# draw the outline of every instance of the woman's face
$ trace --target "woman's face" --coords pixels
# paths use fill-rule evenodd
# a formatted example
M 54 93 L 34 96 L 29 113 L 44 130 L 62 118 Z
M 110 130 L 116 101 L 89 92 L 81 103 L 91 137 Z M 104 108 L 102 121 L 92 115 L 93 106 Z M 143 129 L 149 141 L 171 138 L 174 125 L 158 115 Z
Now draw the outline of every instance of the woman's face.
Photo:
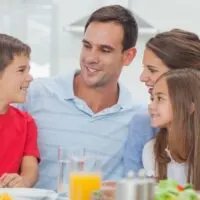
M 149 90 L 148 90 L 150 94 L 152 91 L 152 89 L 155 82 L 159 77 L 161 75 L 166 72 L 170 70 L 170 68 L 169 68 L 163 63 L 161 59 L 156 56 L 150 49 L 146 48 L 144 52 L 143 59 L 142 63 L 144 68 L 140 76 L 140 81 L 145 83 L 145 84 Z

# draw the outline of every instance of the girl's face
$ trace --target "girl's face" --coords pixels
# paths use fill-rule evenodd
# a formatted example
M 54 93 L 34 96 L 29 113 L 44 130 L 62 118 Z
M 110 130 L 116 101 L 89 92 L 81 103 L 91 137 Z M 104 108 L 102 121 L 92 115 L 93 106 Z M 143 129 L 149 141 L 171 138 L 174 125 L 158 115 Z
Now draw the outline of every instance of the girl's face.
M 162 78 L 156 83 L 152 91 L 152 101 L 149 106 L 149 111 L 151 118 L 151 125 L 156 128 L 165 128 L 169 129 L 171 123 L 173 118 L 172 109 L 171 103 L 168 91 L 168 87 L 165 78 Z
M 159 77 L 161 75 L 166 72 L 170 70 L 170 68 L 169 68 L 163 63 L 161 59 L 156 56 L 150 49 L 146 48 L 144 52 L 143 59 L 143 64 L 144 68 L 140 76 L 140 81 L 145 83 L 145 84 L 149 90 L 149 93 L 153 92 L 152 91 L 153 86 L 155 82 Z

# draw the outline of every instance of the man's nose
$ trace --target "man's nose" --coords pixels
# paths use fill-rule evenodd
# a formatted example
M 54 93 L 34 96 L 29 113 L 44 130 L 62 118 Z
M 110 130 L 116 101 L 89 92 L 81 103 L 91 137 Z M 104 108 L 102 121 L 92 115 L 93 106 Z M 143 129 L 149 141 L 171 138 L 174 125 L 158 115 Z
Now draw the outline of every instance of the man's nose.
M 99 61 L 99 54 L 97 50 L 93 49 L 94 50 L 91 50 L 88 54 L 86 58 L 86 61 L 89 63 L 98 63 Z

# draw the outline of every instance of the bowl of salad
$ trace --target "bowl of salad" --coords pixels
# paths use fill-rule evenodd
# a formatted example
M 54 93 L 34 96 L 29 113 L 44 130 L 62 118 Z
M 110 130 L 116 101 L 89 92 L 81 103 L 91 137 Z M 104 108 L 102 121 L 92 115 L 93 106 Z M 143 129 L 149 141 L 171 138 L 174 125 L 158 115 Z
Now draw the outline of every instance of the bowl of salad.
M 184 186 L 179 185 L 176 181 L 169 179 L 165 180 L 161 180 L 155 189 L 155 193 L 154 200 L 200 200 L 200 196 L 199 195 L 193 188 L 191 184 L 187 184 Z

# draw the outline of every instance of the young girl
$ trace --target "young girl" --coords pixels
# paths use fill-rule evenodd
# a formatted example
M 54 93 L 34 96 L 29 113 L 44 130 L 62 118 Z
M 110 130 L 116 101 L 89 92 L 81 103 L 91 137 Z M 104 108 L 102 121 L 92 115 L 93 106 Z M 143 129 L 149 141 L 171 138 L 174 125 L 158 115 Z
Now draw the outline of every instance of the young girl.
M 15 108 L 10 104 L 24 102 L 26 98 L 27 90 L 32 79 L 31 75 L 29 73 L 29 62 L 31 50 L 30 47 L 13 37 L 4 34 L 0 34 L 0 187 L 32 187 L 36 183 L 38 176 L 38 167 L 39 153 L 37 145 L 37 130 L 36 125 L 31 116 Z
M 183 184 L 187 182 L 192 183 L 196 189 L 200 190 L 200 97 L 199 93 L 200 89 L 200 70 L 196 69 L 178 69 L 176 70 L 172 70 L 163 74 L 156 82 L 152 92 L 152 101 L 149 106 L 149 110 L 151 118 L 151 124 L 152 126 L 160 129 L 156 137 L 147 143 L 145 145 L 143 151 L 143 158 L 142 158 L 144 167 L 147 173 L 151 173 L 159 180 L 169 178 L 176 180 L 179 184 Z

